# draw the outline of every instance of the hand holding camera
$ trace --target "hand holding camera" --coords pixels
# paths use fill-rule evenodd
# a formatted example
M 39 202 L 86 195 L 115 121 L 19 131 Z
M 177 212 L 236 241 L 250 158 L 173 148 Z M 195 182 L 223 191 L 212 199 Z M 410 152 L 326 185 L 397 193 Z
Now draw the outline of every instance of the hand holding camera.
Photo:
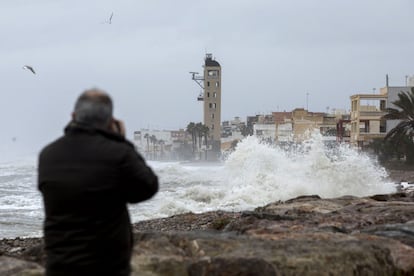
M 125 125 L 124 125 L 123 121 L 113 118 L 110 126 L 110 130 L 125 137 L 125 133 L 126 133 L 125 129 Z

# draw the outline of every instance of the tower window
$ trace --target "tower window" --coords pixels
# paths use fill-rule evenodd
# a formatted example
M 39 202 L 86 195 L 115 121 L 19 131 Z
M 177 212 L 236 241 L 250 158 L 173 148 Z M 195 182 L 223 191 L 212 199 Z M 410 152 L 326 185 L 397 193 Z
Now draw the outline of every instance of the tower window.
M 207 92 L 207 97 L 210 97 L 210 92 Z
M 217 97 L 217 93 L 215 91 L 213 94 L 214 99 L 215 98 Z
M 218 71 L 216 70 L 208 70 L 208 76 L 218 76 Z
M 214 128 L 214 124 L 212 124 L 211 127 L 212 131 Z
M 211 116 L 212 119 L 214 119 L 214 113 L 212 113 Z
M 207 84 L 208 88 L 210 86 L 210 82 L 208 80 Z
M 215 84 L 216 87 L 219 87 L 219 83 L 218 80 Z

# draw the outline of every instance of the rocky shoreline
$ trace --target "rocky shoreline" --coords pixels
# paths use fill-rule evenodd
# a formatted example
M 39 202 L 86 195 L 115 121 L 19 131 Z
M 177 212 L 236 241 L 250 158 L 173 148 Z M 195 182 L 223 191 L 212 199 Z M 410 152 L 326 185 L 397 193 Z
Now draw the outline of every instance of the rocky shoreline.
M 403 190 L 394 194 L 363 197 L 344 196 L 339 198 L 323 199 L 316 195 L 304 196 L 282 202 L 275 202 L 248 212 L 230 212 L 218 211 L 199 214 L 190 213 L 164 218 L 145 221 L 134 224 L 135 247 L 132 261 L 133 275 L 340 275 L 414 275 L 414 191 Z M 42 238 L 16 239 L 0 239 L 0 275 L 43 275 L 44 256 Z M 397 181 L 414 182 L 414 171 L 408 171 L 404 174 L 390 171 L 390 176 Z

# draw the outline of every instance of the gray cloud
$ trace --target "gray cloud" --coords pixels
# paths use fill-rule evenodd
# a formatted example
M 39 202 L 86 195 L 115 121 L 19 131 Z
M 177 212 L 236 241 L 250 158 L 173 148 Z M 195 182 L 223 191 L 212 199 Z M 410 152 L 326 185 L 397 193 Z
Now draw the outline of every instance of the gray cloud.
M 185 127 L 189 121 L 201 121 L 202 106 L 196 99 L 200 89 L 190 78 L 189 71 L 201 71 L 205 52 L 212 52 L 223 67 L 223 119 L 279 110 L 290 110 L 296 107 L 304 107 L 309 92 L 309 110 L 314 111 L 325 111 L 327 107 L 349 109 L 349 95 L 371 91 L 384 85 L 385 74 L 390 74 L 391 85 L 403 85 L 406 74 L 414 74 L 410 60 L 414 43 L 411 25 L 414 2 L 407 0 L 387 1 L 383 0 L 349 1 L 303 0 L 281 1 L 260 0 L 196 1 L 134 1 L 130 0 L 112 1 L 33 1 L 17 0 L 1 2 L 0 33 L 0 60 L 1 88 L 0 115 L 2 125 L 0 153 L 11 144 L 11 138 L 16 136 L 19 147 L 35 150 L 60 134 L 69 117 L 75 99 L 82 90 L 94 86 L 106 89 L 114 98 L 116 115 L 126 121 L 129 137 L 135 129 L 143 127 L 170 128 Z M 25 64 L 32 65 L 38 73 L 34 76 L 21 68 Z M 109 16 L 114 11 L 113 24 L 102 24 Z

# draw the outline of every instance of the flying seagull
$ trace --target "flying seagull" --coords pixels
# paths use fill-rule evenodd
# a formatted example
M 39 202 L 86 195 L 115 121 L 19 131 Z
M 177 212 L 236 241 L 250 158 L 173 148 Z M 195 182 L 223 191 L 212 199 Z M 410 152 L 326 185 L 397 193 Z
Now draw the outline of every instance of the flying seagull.
M 113 13 L 114 12 L 112 12 L 108 20 L 101 23 L 102 24 L 111 24 L 112 23 Z
M 23 68 L 24 69 L 30 70 L 33 74 L 36 74 L 34 70 L 31 66 L 27 65 L 24 65 Z

